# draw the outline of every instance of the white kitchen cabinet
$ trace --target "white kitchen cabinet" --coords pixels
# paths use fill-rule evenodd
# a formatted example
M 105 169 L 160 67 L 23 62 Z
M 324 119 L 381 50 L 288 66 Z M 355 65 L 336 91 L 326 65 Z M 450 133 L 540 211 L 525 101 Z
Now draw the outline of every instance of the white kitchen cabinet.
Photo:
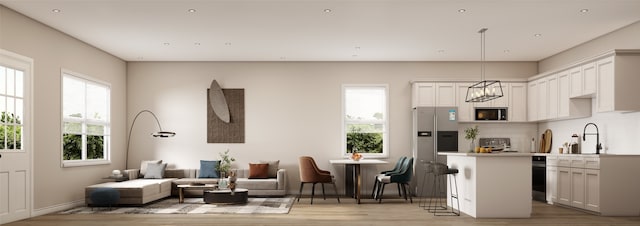
M 596 112 L 623 111 L 640 111 L 640 103 L 637 99 L 640 94 L 640 90 L 637 85 L 640 84 L 640 76 L 637 75 L 640 70 L 640 53 L 628 52 L 615 52 L 617 54 L 596 60 L 596 66 L 598 82 L 598 91 L 596 97 Z
M 557 169 L 557 203 L 565 205 L 571 205 L 571 168 L 569 167 L 564 167 L 558 166 Z
M 547 98 L 547 112 L 546 118 L 549 119 L 554 119 L 558 117 L 558 102 L 559 98 L 558 93 L 558 79 L 557 74 L 553 74 L 546 77 L 547 83 L 547 92 L 546 96 Z
M 558 167 L 554 165 L 547 165 L 546 170 L 546 199 L 548 203 L 552 204 L 556 202 L 558 202 L 557 187 L 557 182 L 556 184 L 558 173 Z
M 470 122 L 474 121 L 474 104 L 470 102 L 466 102 L 466 98 L 468 87 L 472 85 L 472 83 L 456 83 L 457 94 L 457 98 L 458 116 L 458 121 L 461 122 Z
M 508 110 L 508 121 L 513 122 L 527 122 L 527 83 L 510 83 L 508 91 L 509 96 L 508 101 L 509 99 Z
M 456 88 L 455 83 L 436 83 L 436 106 L 443 106 L 449 107 L 456 106 L 457 101 L 456 100 Z
M 537 80 L 533 80 L 535 81 L 531 81 L 528 83 L 527 94 L 527 115 L 528 121 L 533 122 L 538 120 L 538 106 L 537 108 L 538 102 L 538 91 Z
M 412 103 L 412 107 L 418 107 L 427 106 L 431 107 L 436 106 L 436 88 L 435 83 L 414 83 L 412 89 L 413 94 Z
M 571 193 L 570 205 L 574 207 L 584 209 L 585 207 L 585 168 L 575 168 L 571 167 L 570 170 L 570 183 L 571 189 L 570 193 Z
M 455 83 L 440 83 L 420 82 L 413 84 L 413 94 L 412 107 L 424 107 L 445 106 L 450 107 L 455 106 L 456 102 L 456 92 Z
M 566 70 L 557 74 L 558 80 L 558 93 L 557 95 L 558 105 L 557 119 L 563 119 L 578 118 L 587 117 L 591 116 L 591 99 L 579 98 L 570 98 L 571 86 L 571 70 Z
M 584 208 L 591 211 L 598 212 L 600 211 L 600 170 L 596 169 L 585 169 L 585 193 Z
M 545 78 L 543 78 L 538 80 L 537 84 L 538 94 L 537 92 L 538 97 L 537 112 L 537 120 L 544 120 L 548 119 L 548 112 L 549 108 L 548 101 L 549 97 L 548 84 L 548 80 Z
M 596 67 L 595 62 L 591 62 L 581 65 L 577 66 L 570 69 L 570 81 L 571 79 L 570 96 L 572 98 L 589 98 L 594 96 L 597 88 Z

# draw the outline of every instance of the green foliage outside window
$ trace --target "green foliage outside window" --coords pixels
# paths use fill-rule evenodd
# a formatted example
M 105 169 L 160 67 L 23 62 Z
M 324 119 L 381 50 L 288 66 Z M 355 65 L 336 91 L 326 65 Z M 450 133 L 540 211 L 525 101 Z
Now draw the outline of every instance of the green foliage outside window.
M 383 149 L 383 134 L 380 132 L 364 132 L 367 131 L 371 131 L 375 130 L 375 125 L 351 125 L 347 134 L 347 152 L 352 154 L 355 150 L 360 153 L 382 153 Z
M 19 150 L 22 149 L 22 127 L 20 119 L 16 115 L 12 113 L 2 112 L 0 119 L 0 149 L 15 149 Z

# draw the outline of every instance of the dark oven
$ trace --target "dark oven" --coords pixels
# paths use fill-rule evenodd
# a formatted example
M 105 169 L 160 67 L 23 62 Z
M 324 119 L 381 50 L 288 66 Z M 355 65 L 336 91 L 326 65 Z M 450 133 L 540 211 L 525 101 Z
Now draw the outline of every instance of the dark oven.
M 533 200 L 536 200 L 546 202 L 546 156 L 532 156 L 532 192 Z

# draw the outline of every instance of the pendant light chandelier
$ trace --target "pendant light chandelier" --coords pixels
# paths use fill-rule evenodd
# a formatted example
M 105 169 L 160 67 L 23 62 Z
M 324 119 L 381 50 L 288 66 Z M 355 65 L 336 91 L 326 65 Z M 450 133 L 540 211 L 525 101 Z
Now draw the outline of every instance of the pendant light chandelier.
M 492 100 L 498 98 L 503 97 L 503 92 L 500 80 L 485 80 L 485 32 L 489 29 L 483 28 L 477 32 L 481 34 L 481 81 L 473 85 L 468 87 L 466 98 L 465 102 L 484 102 Z

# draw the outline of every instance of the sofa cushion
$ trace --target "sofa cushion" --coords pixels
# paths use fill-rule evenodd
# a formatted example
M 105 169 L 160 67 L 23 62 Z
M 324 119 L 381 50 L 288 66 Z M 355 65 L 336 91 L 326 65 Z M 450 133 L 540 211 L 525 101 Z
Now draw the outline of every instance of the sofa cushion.
M 268 176 L 269 178 L 273 178 L 277 177 L 277 172 L 279 168 L 279 160 L 273 161 L 268 161 L 262 160 L 258 162 L 261 163 L 267 163 L 268 165 Z
M 253 163 L 249 163 L 249 179 L 259 179 L 268 178 L 268 170 L 269 164 L 263 163 L 259 163 L 255 164 Z
M 237 178 L 236 185 L 237 183 L 236 187 L 249 189 L 250 190 L 276 190 L 278 187 L 276 178 L 260 179 L 259 179 Z
M 147 171 L 147 165 L 150 163 L 162 163 L 162 160 L 143 160 L 141 163 L 139 175 L 139 177 L 143 178 Z
M 219 160 L 200 160 L 200 168 L 198 177 L 201 178 L 219 178 L 219 175 L 217 171 L 217 168 L 220 162 Z
M 148 163 L 147 167 L 147 171 L 144 177 L 146 179 L 160 179 L 164 178 L 164 174 L 167 163 Z

